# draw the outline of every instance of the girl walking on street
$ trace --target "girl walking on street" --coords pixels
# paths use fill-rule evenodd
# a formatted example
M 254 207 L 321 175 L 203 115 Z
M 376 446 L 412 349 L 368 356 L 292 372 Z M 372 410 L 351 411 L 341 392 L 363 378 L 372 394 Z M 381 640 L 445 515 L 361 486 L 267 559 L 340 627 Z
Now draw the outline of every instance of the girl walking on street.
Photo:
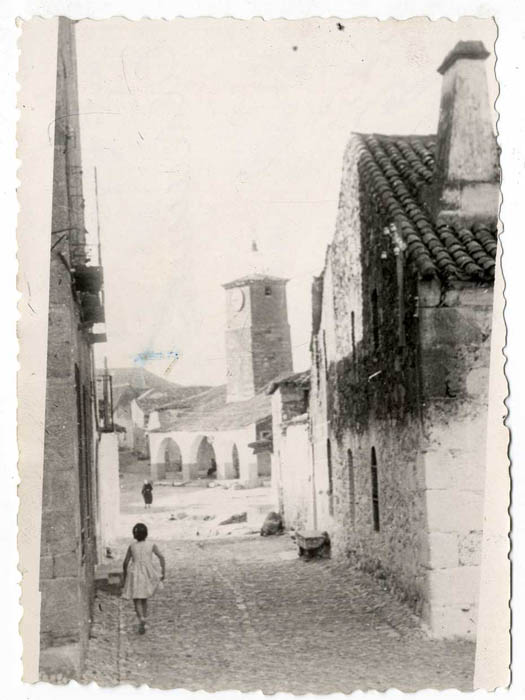
M 133 528 L 133 536 L 135 540 L 128 548 L 123 564 L 123 572 L 124 576 L 122 597 L 128 600 L 132 599 L 139 622 L 139 633 L 144 634 L 146 630 L 147 606 L 148 599 L 153 595 L 165 577 L 165 558 L 154 543 L 147 542 L 148 530 L 146 525 L 138 522 Z M 162 571 L 160 577 L 154 566 L 152 557 L 154 553 L 159 560 Z

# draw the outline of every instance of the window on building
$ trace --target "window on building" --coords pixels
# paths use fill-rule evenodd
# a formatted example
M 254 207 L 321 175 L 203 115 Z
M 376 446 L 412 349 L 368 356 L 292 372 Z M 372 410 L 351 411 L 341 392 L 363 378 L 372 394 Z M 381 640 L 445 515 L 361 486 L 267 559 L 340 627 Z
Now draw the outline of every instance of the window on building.
M 379 499 L 378 478 L 377 460 L 375 447 L 371 447 L 371 471 L 372 493 L 373 526 L 375 531 L 380 531 Z
M 305 414 L 308 410 L 309 402 L 309 397 L 310 393 L 309 389 L 304 389 L 303 392 L 303 411 Z
M 372 314 L 372 331 L 373 345 L 375 351 L 379 348 L 379 322 L 378 299 L 377 291 L 378 290 L 374 289 L 371 296 Z
M 272 288 L 270 286 L 266 286 L 265 289 L 265 296 L 271 296 L 272 294 Z
M 330 515 L 333 515 L 333 482 L 332 463 L 332 459 L 331 444 L 330 439 L 327 439 L 326 447 L 327 449 L 327 459 L 328 481 L 329 510 Z
M 347 449 L 347 462 L 349 485 L 349 503 L 350 519 L 352 526 L 355 524 L 355 480 L 354 469 L 353 454 L 351 449 Z

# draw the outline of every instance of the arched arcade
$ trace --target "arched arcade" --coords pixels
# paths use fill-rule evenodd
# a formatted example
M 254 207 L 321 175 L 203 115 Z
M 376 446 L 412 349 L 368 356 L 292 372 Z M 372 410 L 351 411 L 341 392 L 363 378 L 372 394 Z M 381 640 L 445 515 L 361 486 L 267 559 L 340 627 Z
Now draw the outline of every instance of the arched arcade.
M 151 475 L 154 480 L 164 479 L 170 473 L 180 474 L 184 481 L 199 478 L 216 478 L 220 480 L 240 479 L 248 483 L 257 478 L 257 465 L 256 458 L 248 444 L 254 439 L 252 432 L 245 430 L 203 433 L 175 431 L 168 434 L 155 432 L 149 433 L 151 460 Z

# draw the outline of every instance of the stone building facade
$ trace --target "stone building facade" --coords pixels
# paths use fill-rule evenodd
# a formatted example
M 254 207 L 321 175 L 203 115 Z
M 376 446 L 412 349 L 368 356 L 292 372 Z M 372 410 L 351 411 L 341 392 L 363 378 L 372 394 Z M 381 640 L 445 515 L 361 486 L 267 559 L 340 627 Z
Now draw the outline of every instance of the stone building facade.
M 226 292 L 227 320 L 226 341 L 227 373 L 227 401 L 239 401 L 249 399 L 280 374 L 292 372 L 292 359 L 290 329 L 287 316 L 286 285 L 287 280 L 258 273 L 238 279 L 224 285 Z
M 272 417 L 271 400 L 265 390 L 269 383 L 281 374 L 292 372 L 292 353 L 287 311 L 286 288 L 287 280 L 260 273 L 253 273 L 223 285 L 226 291 L 226 338 L 227 383 L 222 386 L 209 388 L 205 391 L 167 404 L 152 413 L 148 423 L 149 447 L 151 458 L 151 474 L 154 479 L 164 478 L 167 472 L 177 471 L 184 480 L 209 474 L 221 479 L 239 479 L 247 485 L 257 485 L 269 479 L 271 474 Z
M 275 504 L 286 528 L 301 529 L 315 529 L 314 515 L 316 511 L 315 502 L 315 483 L 314 464 L 312 459 L 308 412 L 310 384 L 310 370 L 280 378 L 270 384 L 268 391 L 272 398 L 272 414 L 273 432 L 271 481 Z
M 353 135 L 345 153 L 336 231 L 321 276 L 314 281 L 310 424 L 315 477 L 315 526 L 330 533 L 335 556 L 349 556 L 382 577 L 420 613 L 436 636 L 475 636 L 482 528 L 493 284 L 496 257 L 499 178 L 498 155 L 489 106 L 484 60 L 489 54 L 479 42 L 460 42 L 439 68 L 444 80 L 438 130 L 435 136 L 407 136 Z
M 41 613 L 40 620 L 41 645 L 40 664 L 41 671 L 60 670 L 70 675 L 79 672 L 87 642 L 92 603 L 98 522 L 98 489 L 96 469 L 102 426 L 96 412 L 96 385 L 93 356 L 93 343 L 105 340 L 105 334 L 93 333 L 94 325 L 104 321 L 102 290 L 102 267 L 90 264 L 84 220 L 74 23 L 62 17 L 59 21 L 58 41 L 52 208 L 45 429 L 40 566 Z

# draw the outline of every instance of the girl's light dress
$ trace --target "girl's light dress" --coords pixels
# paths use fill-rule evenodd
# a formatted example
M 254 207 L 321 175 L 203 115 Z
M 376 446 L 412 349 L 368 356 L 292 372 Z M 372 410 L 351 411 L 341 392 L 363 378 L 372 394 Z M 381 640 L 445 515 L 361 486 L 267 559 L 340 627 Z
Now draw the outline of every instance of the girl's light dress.
M 131 560 L 128 567 L 125 584 L 122 593 L 122 597 L 126 599 L 146 599 L 153 595 L 159 586 L 160 581 L 160 577 L 153 564 L 152 556 L 153 554 L 153 544 L 146 540 L 139 542 L 136 541 L 131 544 Z

